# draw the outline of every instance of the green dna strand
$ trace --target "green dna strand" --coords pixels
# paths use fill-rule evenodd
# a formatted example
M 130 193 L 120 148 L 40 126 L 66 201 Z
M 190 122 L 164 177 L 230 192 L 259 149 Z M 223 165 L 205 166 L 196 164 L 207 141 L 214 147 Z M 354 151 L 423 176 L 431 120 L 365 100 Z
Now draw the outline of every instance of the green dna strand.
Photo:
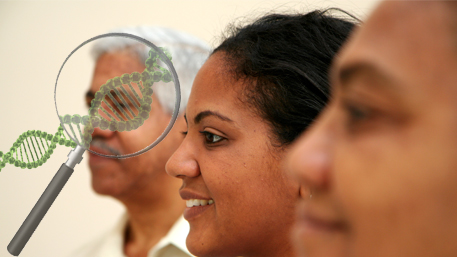
M 53 135 L 45 132 L 32 130 L 23 133 L 16 141 L 11 148 L 6 154 L 0 153 L 0 170 L 5 167 L 5 163 L 13 164 L 17 167 L 32 169 L 40 166 L 48 160 L 56 147 L 57 144 L 64 145 L 68 147 L 76 147 L 77 143 L 88 149 L 92 139 L 91 135 L 96 127 L 105 130 L 117 131 L 121 132 L 134 130 L 143 124 L 148 117 L 151 110 L 152 96 L 153 93 L 152 86 L 154 82 L 162 81 L 166 83 L 172 81 L 172 76 L 170 72 L 158 64 L 159 55 L 153 48 L 149 52 L 149 56 L 145 63 L 146 69 L 141 73 L 135 72 L 111 79 L 101 86 L 95 94 L 94 98 L 91 102 L 88 115 L 81 116 L 77 114 L 60 116 L 61 123 L 68 126 L 74 138 L 77 142 L 66 138 L 63 132 L 63 128 L 59 126 L 58 131 Z M 160 48 L 166 55 L 171 61 L 171 55 L 166 49 Z M 141 97 L 136 91 L 133 85 L 141 92 Z M 130 88 L 131 94 L 128 93 L 125 87 Z M 104 113 L 108 119 L 99 114 Z M 75 131 L 78 131 L 79 140 Z M 80 124 L 85 127 L 81 129 Z
M 8 163 L 23 169 L 27 168 L 29 169 L 36 168 L 44 164 L 50 157 L 57 145 L 57 144 L 69 147 L 76 147 L 76 143 L 71 140 L 66 138 L 63 132 L 63 128 L 59 125 L 58 131 L 53 135 L 37 130 L 30 130 L 20 135 L 8 152 L 4 154 L 0 150 L 0 170 L 5 167 L 6 163 Z

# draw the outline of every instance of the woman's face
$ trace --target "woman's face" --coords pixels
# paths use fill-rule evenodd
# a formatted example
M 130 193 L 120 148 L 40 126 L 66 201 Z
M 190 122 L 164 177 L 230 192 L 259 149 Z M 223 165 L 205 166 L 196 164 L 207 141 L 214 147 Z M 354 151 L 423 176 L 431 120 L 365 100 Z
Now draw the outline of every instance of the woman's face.
M 283 170 L 281 162 L 285 149 L 273 147 L 270 139 L 272 135 L 268 124 L 243 103 L 239 100 L 243 82 L 233 80 L 222 57 L 223 53 L 217 52 L 210 57 L 196 76 L 186 111 L 187 130 L 183 143 L 168 161 L 166 168 L 168 174 L 182 179 L 183 183 L 179 193 L 188 206 L 184 212 L 184 217 L 190 222 L 190 230 L 187 240 L 187 247 L 194 254 L 200 256 L 282 256 L 290 250 L 289 237 L 289 230 L 293 221 L 294 204 L 298 195 L 298 184 L 291 181 Z
M 399 256 L 406 257 L 429 256 L 452 257 L 457 256 L 457 65 L 455 38 L 455 29 L 450 26 L 448 9 L 443 3 L 435 2 L 386 1 L 382 4 L 350 40 L 337 59 L 332 75 L 333 97 L 328 107 L 312 127 L 296 144 L 289 158 L 289 164 L 297 178 L 312 189 L 312 198 L 300 206 L 294 237 L 297 249 L 306 257 L 376 257 Z

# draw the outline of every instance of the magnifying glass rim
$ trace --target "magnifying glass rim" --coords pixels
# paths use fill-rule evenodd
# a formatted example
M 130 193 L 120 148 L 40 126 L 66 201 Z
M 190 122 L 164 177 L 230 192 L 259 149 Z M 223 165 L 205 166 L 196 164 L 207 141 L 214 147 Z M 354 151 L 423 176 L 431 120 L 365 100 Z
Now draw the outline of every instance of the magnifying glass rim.
M 97 155 L 109 158 L 113 158 L 122 159 L 136 156 L 144 153 L 151 149 L 163 140 L 168 134 L 172 128 L 179 114 L 180 103 L 181 99 L 181 95 L 180 86 L 177 74 L 171 61 L 162 50 L 150 42 L 145 39 L 138 36 L 126 33 L 106 33 L 91 38 L 83 42 L 70 53 L 63 63 L 58 73 L 55 86 L 54 93 L 54 98 L 57 115 L 59 119 L 60 123 L 62 127 L 70 138 L 76 143 L 90 152 Z M 79 49 L 85 45 L 95 40 L 102 38 L 109 37 L 114 37 L 124 37 L 128 38 L 133 39 L 150 47 L 154 49 L 158 53 L 162 60 L 167 66 L 172 75 L 176 93 L 176 100 L 174 110 L 170 121 L 168 125 L 164 131 L 152 144 L 137 152 L 123 155 L 109 155 L 101 154 L 86 148 L 73 138 L 64 125 L 59 115 L 57 106 L 56 93 L 58 81 L 61 72 L 64 66 L 70 57 Z

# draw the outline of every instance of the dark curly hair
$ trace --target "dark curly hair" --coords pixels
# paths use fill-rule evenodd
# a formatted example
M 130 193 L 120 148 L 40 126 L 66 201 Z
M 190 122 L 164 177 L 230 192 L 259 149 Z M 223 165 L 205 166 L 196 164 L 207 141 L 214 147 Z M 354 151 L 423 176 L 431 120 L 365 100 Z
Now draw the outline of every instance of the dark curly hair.
M 330 14 L 329 10 L 338 10 L 358 22 L 357 18 L 342 10 L 333 8 L 310 12 L 306 14 L 269 14 L 245 26 L 239 26 L 231 25 L 228 30 L 228 36 L 224 37 L 223 41 L 212 53 L 222 52 L 225 60 L 235 80 L 243 80 L 244 90 L 240 100 L 253 108 L 265 120 L 270 124 L 279 146 L 290 144 L 295 139 L 306 129 L 328 102 L 329 92 L 328 71 L 334 57 L 356 24 L 348 19 L 339 18 Z

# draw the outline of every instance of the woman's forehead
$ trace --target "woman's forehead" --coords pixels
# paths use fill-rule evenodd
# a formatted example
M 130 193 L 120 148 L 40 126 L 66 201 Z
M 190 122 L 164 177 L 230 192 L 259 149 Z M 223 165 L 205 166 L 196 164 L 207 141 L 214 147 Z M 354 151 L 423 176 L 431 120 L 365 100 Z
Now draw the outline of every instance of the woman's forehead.
M 332 70 L 332 82 L 339 82 L 342 71 L 348 70 L 348 66 L 367 66 L 374 67 L 385 76 L 391 78 L 409 92 L 405 97 L 419 96 L 426 97 L 431 94 L 448 91 L 440 78 L 454 76 L 457 65 L 457 56 L 452 54 L 455 50 L 448 25 L 442 16 L 446 14 L 444 9 L 431 3 L 412 3 L 389 1 L 382 4 L 372 15 L 361 28 L 354 33 L 348 43 L 342 50 Z M 416 12 L 408 13 L 402 12 L 406 8 L 414 8 Z M 444 85 L 441 89 L 436 88 L 438 84 Z M 333 86 L 340 83 L 334 83 Z
M 212 55 L 204 65 L 195 78 L 191 94 L 190 95 L 186 111 L 186 117 L 189 124 L 195 124 L 197 120 L 204 120 L 200 117 L 208 118 L 212 118 L 229 123 L 234 127 L 243 128 L 253 128 L 259 126 L 265 126 L 266 124 L 255 109 L 242 100 L 245 89 L 244 81 L 240 80 L 235 80 L 229 71 L 225 62 L 218 53 Z

